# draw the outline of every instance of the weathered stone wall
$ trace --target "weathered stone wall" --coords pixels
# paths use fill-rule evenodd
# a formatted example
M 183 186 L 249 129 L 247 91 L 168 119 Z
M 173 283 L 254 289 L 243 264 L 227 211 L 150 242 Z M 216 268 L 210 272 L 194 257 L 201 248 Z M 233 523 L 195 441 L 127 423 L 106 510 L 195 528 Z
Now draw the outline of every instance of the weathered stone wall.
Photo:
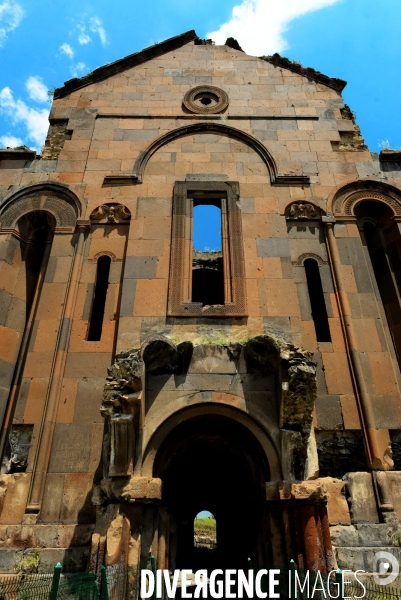
M 82 209 L 78 217 L 86 220 L 103 203 L 114 202 L 127 206 L 132 216 L 130 225 L 95 226 L 86 234 L 67 343 L 60 349 L 60 323 L 71 283 L 78 236 L 71 228 L 57 228 L 22 376 L 13 424 L 34 426 L 26 473 L 18 474 L 18 494 L 13 480 L 5 480 L 7 500 L 0 518 L 10 527 L 22 523 L 38 437 L 45 413 L 56 348 L 63 360 L 55 410 L 50 419 L 55 425 L 52 446 L 45 472 L 44 496 L 38 523 L 61 523 L 69 527 L 95 523 L 90 494 L 100 462 L 104 424 L 99 412 L 105 376 L 116 352 L 138 347 L 154 333 L 167 335 L 175 342 L 228 344 L 266 333 L 315 353 L 318 387 L 314 426 L 326 434 L 361 431 L 361 411 L 340 306 L 322 220 L 286 221 L 285 209 L 293 201 L 312 202 L 318 211 L 334 211 L 332 199 L 339 188 L 358 181 L 367 187 L 381 186 L 397 205 L 401 181 L 399 166 L 367 151 L 338 91 L 316 80 L 317 75 L 252 57 L 229 47 L 190 43 L 64 95 L 55 95 L 50 119 L 64 121 L 72 139 L 52 129 L 42 159 L 33 158 L 23 163 L 8 156 L 0 172 L 0 213 L 10 197 L 49 181 L 61 184 L 79 199 Z M 166 317 L 170 264 L 171 212 L 174 183 L 189 178 L 199 181 L 228 180 L 239 182 L 246 285 L 247 317 L 214 319 Z M 400 429 L 399 369 L 367 254 L 352 214 L 341 218 L 334 226 L 344 295 L 348 297 L 358 353 L 378 435 L 378 455 L 388 457 L 389 429 Z M 23 295 L 17 274 L 20 263 L 19 245 L 13 232 L 1 230 L 1 310 L 0 389 L 5 405 L 23 326 Z M 318 256 L 332 342 L 317 343 L 307 292 L 302 255 Z M 96 257 L 103 252 L 113 256 L 102 340 L 88 343 L 86 336 L 96 274 Z M 178 127 L 213 122 L 255 137 L 270 153 L 273 163 L 237 135 L 202 129 L 168 142 L 151 155 L 141 180 L 132 176 L 139 156 L 160 136 Z M 185 93 L 197 85 L 215 85 L 228 93 L 229 107 L 220 115 L 191 114 L 182 104 Z M 217 405 L 221 394 L 236 398 L 229 373 L 198 376 L 191 372 L 186 381 L 191 393 L 207 395 L 207 401 Z M 146 395 L 147 417 L 163 421 L 165 407 L 182 402 L 180 384 L 171 388 L 171 377 L 158 387 L 152 375 Z M 252 389 L 254 407 L 269 406 L 271 381 L 259 381 L 261 389 Z M 275 161 L 277 174 L 288 174 L 278 185 L 271 173 Z M 79 546 L 73 535 L 56 547 Z M 15 530 L 7 538 L 18 542 Z M 295 175 L 310 177 L 297 181 Z M 193 377 L 203 380 L 194 385 Z

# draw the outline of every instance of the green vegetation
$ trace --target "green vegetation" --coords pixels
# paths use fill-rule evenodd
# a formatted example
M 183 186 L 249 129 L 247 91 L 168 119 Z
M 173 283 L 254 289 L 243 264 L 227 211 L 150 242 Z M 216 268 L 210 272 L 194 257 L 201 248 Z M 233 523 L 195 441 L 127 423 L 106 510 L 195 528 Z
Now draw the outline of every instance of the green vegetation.
M 27 555 L 23 555 L 18 558 L 14 566 L 14 570 L 18 573 L 30 574 L 38 572 L 38 568 L 40 563 L 41 556 L 39 552 L 34 552 Z
M 200 518 L 196 518 L 194 522 L 194 531 L 195 535 L 208 534 L 212 534 L 216 532 L 216 521 L 214 517 L 204 517 Z

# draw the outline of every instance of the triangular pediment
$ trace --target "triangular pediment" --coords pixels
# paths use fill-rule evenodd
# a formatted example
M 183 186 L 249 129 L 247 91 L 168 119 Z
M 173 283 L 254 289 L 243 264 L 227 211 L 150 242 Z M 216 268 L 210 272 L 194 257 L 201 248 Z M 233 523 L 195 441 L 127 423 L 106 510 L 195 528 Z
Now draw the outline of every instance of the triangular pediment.
M 197 35 L 194 29 L 166 40 L 96 69 L 92 72 L 80 78 L 74 78 L 66 81 L 62 87 L 54 89 L 54 99 L 62 98 L 71 93 L 86 86 L 102 81 L 131 68 L 153 59 L 158 58 L 169 52 L 176 50 L 189 43 L 194 42 L 199 44 L 212 43 L 211 40 L 201 40 Z M 293 62 L 277 53 L 271 56 L 263 56 L 259 58 L 272 64 L 303 76 L 312 81 L 320 83 L 341 93 L 347 82 L 341 79 L 335 78 L 331 78 L 311 68 L 304 67 L 299 63 Z M 244 52 L 233 38 L 228 38 L 226 45 L 232 48 Z

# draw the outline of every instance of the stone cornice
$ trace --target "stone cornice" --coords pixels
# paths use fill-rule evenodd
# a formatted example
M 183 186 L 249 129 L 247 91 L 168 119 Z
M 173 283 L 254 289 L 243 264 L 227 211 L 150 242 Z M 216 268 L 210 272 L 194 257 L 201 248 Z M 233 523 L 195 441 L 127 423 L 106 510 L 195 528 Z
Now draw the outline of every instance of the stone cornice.
M 347 84 L 347 81 L 337 78 L 331 78 L 312 68 L 303 67 L 302 65 L 291 61 L 285 57 L 280 56 L 277 52 L 273 56 L 263 56 L 259 59 L 264 60 L 274 65 L 274 66 L 284 68 L 307 78 L 307 79 L 315 81 L 324 85 L 340 93 L 341 93 Z

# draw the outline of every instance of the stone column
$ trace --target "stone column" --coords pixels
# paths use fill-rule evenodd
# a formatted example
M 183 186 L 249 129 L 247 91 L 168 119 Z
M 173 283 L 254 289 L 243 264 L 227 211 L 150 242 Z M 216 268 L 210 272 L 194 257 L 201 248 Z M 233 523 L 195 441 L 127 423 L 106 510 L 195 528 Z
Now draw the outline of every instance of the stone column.
M 368 452 L 368 456 L 371 468 L 380 470 L 384 469 L 383 458 L 383 452 L 381 452 L 380 447 L 371 400 L 367 388 L 362 367 L 360 362 L 356 337 L 353 324 L 351 308 L 349 302 L 348 295 L 343 283 L 340 258 L 336 240 L 333 229 L 334 223 L 325 221 L 325 225 L 326 239 L 332 271 L 336 294 L 338 301 L 340 315 L 342 322 L 346 340 L 347 353 L 349 358 L 351 368 L 351 372 L 355 385 L 356 395 L 360 410 L 360 415 L 362 418 L 363 428 Z
M 304 539 L 305 557 L 306 561 L 305 568 L 312 570 L 321 570 L 321 563 L 319 554 L 318 539 L 318 533 L 315 518 L 315 511 L 314 506 L 310 505 L 309 506 L 305 506 L 301 508 L 303 535 Z
M 324 547 L 325 550 L 326 562 L 328 572 L 336 568 L 334 556 L 330 532 L 330 528 L 328 516 L 327 508 L 328 507 L 324 506 L 320 508 L 320 513 L 322 530 Z
M 68 287 L 65 299 L 64 310 L 59 329 L 55 357 L 52 368 L 42 421 L 39 432 L 37 446 L 33 465 L 33 469 L 27 504 L 26 513 L 39 514 L 41 506 L 54 432 L 60 394 L 65 367 L 74 311 L 77 297 L 78 287 L 82 266 L 85 235 L 90 228 L 90 220 L 77 220 L 78 238 Z

